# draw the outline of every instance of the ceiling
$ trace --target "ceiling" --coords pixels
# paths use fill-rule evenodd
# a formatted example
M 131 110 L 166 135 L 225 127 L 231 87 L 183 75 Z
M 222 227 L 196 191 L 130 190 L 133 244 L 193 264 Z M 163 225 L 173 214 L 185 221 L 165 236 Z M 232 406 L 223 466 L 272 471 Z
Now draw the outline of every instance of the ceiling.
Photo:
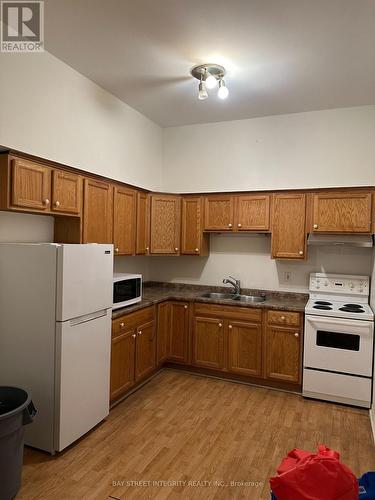
M 63 61 L 163 127 L 246 118 L 375 103 L 375 0 L 45 0 L 45 29 L 46 49 Z M 207 62 L 221 63 L 227 68 L 226 82 L 231 94 L 226 101 L 219 100 L 214 91 L 206 101 L 197 100 L 197 82 L 189 74 L 192 65 Z

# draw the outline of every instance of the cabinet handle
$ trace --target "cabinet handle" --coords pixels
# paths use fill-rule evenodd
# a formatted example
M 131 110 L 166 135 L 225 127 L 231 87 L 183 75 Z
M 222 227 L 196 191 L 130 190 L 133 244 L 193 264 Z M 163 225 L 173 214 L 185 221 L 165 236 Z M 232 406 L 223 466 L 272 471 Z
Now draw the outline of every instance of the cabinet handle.
M 298 252 L 300 253 L 298 254 L 302 256 L 304 252 L 301 250 Z
M 297 339 L 299 337 L 299 333 L 297 331 L 295 334 L 294 332 L 294 335 Z
M 232 325 L 229 325 L 228 328 L 231 329 L 233 328 Z
M 188 307 L 187 305 L 184 305 L 184 306 L 185 311 Z
M 117 246 L 115 249 L 116 254 L 117 253 L 119 252 L 119 248 Z
M 222 323 L 218 323 L 219 328 L 221 328 L 223 326 Z
M 199 248 L 195 248 L 195 252 L 199 252 Z
M 149 247 L 146 247 L 145 250 L 147 254 L 149 251 Z
M 319 228 L 318 227 L 318 224 L 314 224 L 313 227 L 315 229 Z
M 137 333 L 140 335 L 142 335 L 142 331 L 141 330 Z
M 178 247 L 175 247 L 174 251 L 175 250 L 176 253 L 178 251 Z
M 43 202 L 47 207 L 49 205 L 50 201 L 48 198 L 44 200 Z
M 238 228 L 241 228 L 242 226 L 242 224 L 240 223 L 238 223 Z
M 283 321 L 285 321 L 286 317 L 285 319 L 285 316 L 281 316 L 280 320 L 281 319 Z
M 120 328 L 124 328 L 125 324 L 123 322 L 120 324 Z
M 232 228 L 232 224 L 230 222 L 228 225 L 229 228 Z
M 54 205 L 55 205 L 56 209 L 57 208 L 60 206 L 60 202 L 58 201 L 56 201 Z
M 136 334 L 134 334 L 136 333 L 132 334 L 132 336 L 135 340 L 136 337 Z

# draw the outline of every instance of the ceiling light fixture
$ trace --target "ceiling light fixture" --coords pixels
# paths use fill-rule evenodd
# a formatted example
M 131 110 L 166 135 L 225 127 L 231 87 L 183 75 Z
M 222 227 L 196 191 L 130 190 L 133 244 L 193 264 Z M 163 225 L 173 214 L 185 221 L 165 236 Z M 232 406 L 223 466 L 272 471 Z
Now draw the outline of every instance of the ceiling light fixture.
M 219 82 L 218 97 L 221 99 L 225 99 L 228 97 L 229 93 L 229 91 L 225 84 L 224 80 L 220 78 Z
M 207 89 L 214 89 L 219 82 L 218 96 L 220 99 L 224 99 L 228 97 L 229 91 L 224 82 L 223 78 L 227 72 L 223 66 L 216 64 L 201 64 L 203 65 L 198 65 L 192 68 L 191 73 L 192 76 L 199 80 L 198 94 L 198 98 L 201 100 L 207 99 L 208 95 Z
M 202 76 L 199 85 L 199 89 L 198 96 L 199 100 L 204 100 L 208 97 L 208 93 L 207 93 L 205 81 L 203 79 L 203 74 Z

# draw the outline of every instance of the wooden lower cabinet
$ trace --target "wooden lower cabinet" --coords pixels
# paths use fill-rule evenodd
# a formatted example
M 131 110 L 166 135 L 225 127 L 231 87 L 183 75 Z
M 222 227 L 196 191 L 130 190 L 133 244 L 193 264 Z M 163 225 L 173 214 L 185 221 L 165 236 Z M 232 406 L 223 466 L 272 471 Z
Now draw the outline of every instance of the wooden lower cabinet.
M 168 361 L 179 364 L 187 364 L 189 361 L 189 312 L 190 308 L 188 302 L 172 301 L 167 301 L 158 305 L 157 338 L 157 364 L 161 366 L 164 362 Z
M 193 335 L 192 358 L 192 365 L 219 370 L 224 368 L 224 343 L 223 334 L 224 336 L 223 320 L 215 318 L 201 317 L 195 317 L 194 320 Z
M 156 367 L 156 332 L 155 311 L 153 306 L 125 315 L 112 321 L 111 371 L 110 382 L 110 400 L 112 402 L 118 399 L 128 391 L 133 385 L 147 377 Z
M 170 351 L 170 342 L 171 320 L 171 304 L 168 300 L 168 302 L 164 302 L 158 305 L 157 332 L 157 364 L 160 365 L 167 361 Z
M 168 359 L 175 363 L 188 363 L 189 359 L 189 303 L 174 301 L 170 303 L 170 323 L 169 348 Z
M 133 386 L 135 379 L 135 352 L 136 336 L 134 330 L 132 329 L 112 339 L 111 356 L 111 366 L 110 389 L 110 399 L 114 400 Z
M 267 325 L 265 333 L 265 360 L 266 378 L 268 379 L 296 383 L 301 383 L 301 332 L 295 328 Z
M 230 321 L 228 328 L 228 371 L 242 375 L 246 375 L 256 377 L 262 376 L 262 328 L 261 324 L 239 321 Z
M 138 380 L 145 377 L 156 368 L 156 334 L 155 321 L 152 320 L 138 327 L 136 331 L 136 351 L 135 374 L 135 379 Z

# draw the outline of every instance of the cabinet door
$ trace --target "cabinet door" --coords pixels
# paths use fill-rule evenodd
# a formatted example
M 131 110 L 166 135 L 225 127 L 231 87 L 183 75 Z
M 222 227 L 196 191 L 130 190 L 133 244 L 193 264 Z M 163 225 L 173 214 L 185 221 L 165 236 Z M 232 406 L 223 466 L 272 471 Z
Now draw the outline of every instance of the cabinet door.
M 223 369 L 223 348 L 224 344 L 223 337 L 224 334 L 223 321 L 218 319 L 201 317 L 194 317 L 193 340 L 192 365 L 215 369 Z
M 236 229 L 239 231 L 265 231 L 269 230 L 270 212 L 270 195 L 264 195 L 254 196 L 239 196 L 237 199 L 237 216 Z
M 38 211 L 49 211 L 51 198 L 51 170 L 47 167 L 38 164 L 23 160 L 12 160 L 12 173 L 11 177 L 12 189 L 12 205 L 18 207 L 30 209 Z
M 266 332 L 266 348 L 265 359 L 266 369 L 266 377 L 270 379 L 299 383 L 300 382 L 301 362 L 301 342 L 299 330 L 268 325 Z
M 306 213 L 306 198 L 304 194 L 282 194 L 274 196 L 272 234 L 272 258 L 304 259 L 306 253 L 305 249 L 306 243 L 305 223 Z
M 115 186 L 113 195 L 114 197 L 113 228 L 113 236 L 115 255 L 133 255 L 135 251 L 136 207 L 136 192 L 133 190 L 121 187 Z
M 135 331 L 132 329 L 112 339 L 111 360 L 110 393 L 110 397 L 111 401 L 117 398 L 131 388 L 135 381 L 135 352 L 136 336 Z
M 169 360 L 178 363 L 187 363 L 189 359 L 189 304 L 182 302 L 171 302 L 171 324 L 170 335 L 169 356 Z
M 108 183 L 98 181 L 90 179 L 84 179 L 84 213 L 83 236 L 83 243 L 112 243 L 112 230 L 113 214 L 112 191 L 112 186 Z
M 157 335 L 157 363 L 162 364 L 166 361 L 169 356 L 170 352 L 170 342 L 171 320 L 171 306 L 170 302 L 165 302 L 158 305 Z
M 371 193 L 355 192 L 343 192 L 339 193 L 323 193 L 313 195 L 313 232 L 341 232 L 362 233 L 371 232 L 371 217 L 372 197 Z
M 156 254 L 178 254 L 180 243 L 180 197 L 167 195 L 151 195 L 151 253 Z
M 254 376 L 258 377 L 261 376 L 262 328 L 260 324 L 235 321 L 229 321 L 228 330 L 228 368 L 230 372 L 237 373 L 243 375 Z
M 141 325 L 137 329 L 136 356 L 136 367 L 135 371 L 136 375 L 136 380 L 142 379 L 156 368 L 156 349 L 155 322 L 151 321 Z
M 137 204 L 136 241 L 136 255 L 145 255 L 149 253 L 150 219 L 149 221 L 150 212 L 149 197 L 146 193 L 138 192 L 137 195 Z
M 181 254 L 192 255 L 202 255 L 207 253 L 206 245 L 206 241 L 203 240 L 202 213 L 202 197 L 187 197 L 182 199 L 182 220 L 181 243 Z
M 82 202 L 82 178 L 78 175 L 73 173 L 57 170 L 53 170 L 52 177 L 52 210 L 55 212 L 76 215 L 80 215 Z
M 224 231 L 229 231 L 233 230 L 234 224 L 234 196 L 222 196 L 216 195 L 214 196 L 209 196 L 205 198 L 205 223 L 204 228 L 205 230 Z

